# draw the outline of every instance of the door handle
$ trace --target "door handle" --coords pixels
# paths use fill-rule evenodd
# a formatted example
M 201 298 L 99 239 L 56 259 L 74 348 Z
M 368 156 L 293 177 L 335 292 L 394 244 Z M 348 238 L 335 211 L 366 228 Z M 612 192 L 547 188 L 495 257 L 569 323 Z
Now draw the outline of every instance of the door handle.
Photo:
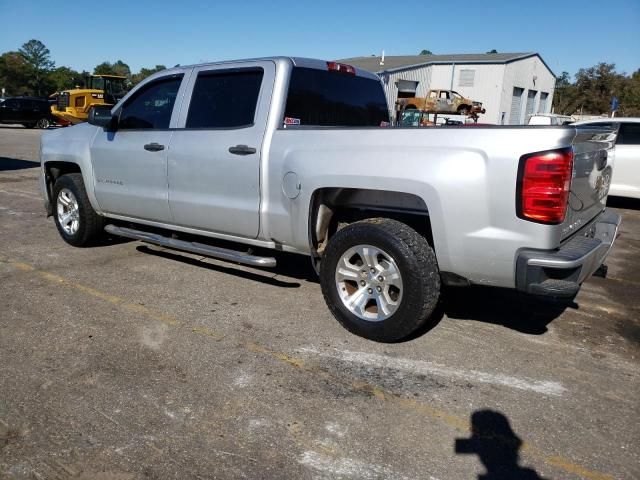
M 256 152 L 256 148 L 250 147 L 246 145 L 237 145 L 235 146 L 229 147 L 229 152 L 233 154 L 240 155 L 246 155 L 255 154 Z
M 153 143 L 145 144 L 144 147 L 145 150 L 153 152 L 160 151 L 164 150 L 165 146 L 154 142 Z

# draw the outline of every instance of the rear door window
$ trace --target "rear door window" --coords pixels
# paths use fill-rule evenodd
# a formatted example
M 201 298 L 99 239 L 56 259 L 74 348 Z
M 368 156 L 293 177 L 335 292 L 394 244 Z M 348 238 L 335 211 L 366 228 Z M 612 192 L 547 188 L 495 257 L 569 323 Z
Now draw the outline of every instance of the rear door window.
M 640 123 L 621 123 L 617 140 L 617 145 L 640 145 Z
M 317 69 L 297 67 L 292 71 L 285 111 L 284 124 L 293 125 L 361 127 L 378 126 L 389 122 L 389 114 L 383 89 L 381 83 L 377 80 L 334 71 L 326 71 Z
M 254 123 L 254 118 L 264 72 L 262 68 L 240 69 L 207 71 L 199 73 L 194 86 L 186 122 L 186 128 L 214 129 L 225 128 L 240 128 L 249 126 Z
M 176 74 L 153 81 L 143 86 L 129 98 L 121 109 L 118 125 L 119 129 L 168 129 L 183 74 Z

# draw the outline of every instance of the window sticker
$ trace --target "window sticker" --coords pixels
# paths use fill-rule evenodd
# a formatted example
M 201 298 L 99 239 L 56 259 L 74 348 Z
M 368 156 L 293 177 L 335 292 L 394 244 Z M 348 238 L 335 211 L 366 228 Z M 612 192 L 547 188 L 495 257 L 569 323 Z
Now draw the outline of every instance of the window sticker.
M 284 124 L 287 125 L 300 125 L 301 123 L 300 119 L 296 118 L 289 117 L 285 117 L 284 120 Z

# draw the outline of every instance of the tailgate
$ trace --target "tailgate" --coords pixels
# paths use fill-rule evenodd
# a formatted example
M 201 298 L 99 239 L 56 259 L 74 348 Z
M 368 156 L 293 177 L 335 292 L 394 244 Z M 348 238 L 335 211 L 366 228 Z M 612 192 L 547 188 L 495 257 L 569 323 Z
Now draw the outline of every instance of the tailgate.
M 587 126 L 576 126 L 576 133 L 573 143 L 574 158 L 573 163 L 573 173 L 566 217 L 562 227 L 561 239 L 567 238 L 588 223 L 605 208 L 611 178 L 613 162 L 613 150 L 617 129 L 609 127 Z

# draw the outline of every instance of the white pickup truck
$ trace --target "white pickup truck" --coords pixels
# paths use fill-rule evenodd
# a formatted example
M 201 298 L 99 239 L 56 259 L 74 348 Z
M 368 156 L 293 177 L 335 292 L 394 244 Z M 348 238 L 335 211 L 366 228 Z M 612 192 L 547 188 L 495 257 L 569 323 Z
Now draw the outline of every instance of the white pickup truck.
M 404 339 L 428 320 L 438 301 L 442 285 L 492 285 L 540 295 L 575 296 L 582 282 L 602 264 L 614 241 L 621 217 L 605 208 L 612 167 L 610 152 L 616 135 L 611 129 L 595 127 L 447 127 L 431 129 L 388 128 L 389 114 L 381 83 L 375 75 L 344 64 L 308 59 L 278 57 L 178 67 L 154 74 L 136 87 L 111 109 L 93 108 L 88 123 L 44 133 L 41 146 L 42 188 L 47 208 L 64 240 L 74 246 L 87 246 L 106 230 L 112 234 L 255 266 L 274 267 L 276 262 L 267 249 L 280 250 L 310 256 L 320 276 L 322 291 L 332 313 L 349 331 L 380 342 Z M 228 240 L 223 249 L 216 240 Z

